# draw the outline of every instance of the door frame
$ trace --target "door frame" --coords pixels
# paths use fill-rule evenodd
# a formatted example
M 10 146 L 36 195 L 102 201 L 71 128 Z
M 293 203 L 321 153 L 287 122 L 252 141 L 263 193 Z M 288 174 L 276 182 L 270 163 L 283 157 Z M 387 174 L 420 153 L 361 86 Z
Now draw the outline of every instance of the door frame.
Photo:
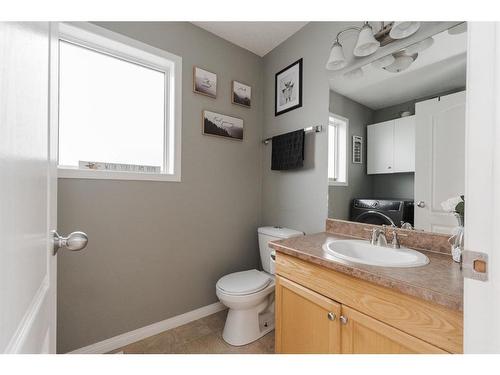
M 500 150 L 495 146 L 500 144 L 500 113 L 496 108 L 500 99 L 500 24 L 493 22 L 468 22 L 467 82 L 466 105 L 466 138 L 465 209 L 465 249 L 489 254 L 489 261 L 487 266 L 489 279 L 485 282 L 469 279 L 464 279 L 464 353 L 500 353 L 500 266 L 499 250 L 497 243 L 500 224 Z
M 57 201 L 58 173 L 57 169 L 58 151 L 59 91 L 59 27 L 57 22 L 49 22 L 49 75 L 48 112 L 49 116 L 48 121 L 48 161 L 49 167 L 48 180 L 48 226 L 47 230 L 48 236 L 48 248 L 51 258 L 51 262 L 48 272 L 51 285 L 49 299 L 51 321 L 49 331 L 48 353 L 53 354 L 57 353 L 57 256 L 53 252 L 53 246 L 52 231 L 56 230 L 57 226 Z

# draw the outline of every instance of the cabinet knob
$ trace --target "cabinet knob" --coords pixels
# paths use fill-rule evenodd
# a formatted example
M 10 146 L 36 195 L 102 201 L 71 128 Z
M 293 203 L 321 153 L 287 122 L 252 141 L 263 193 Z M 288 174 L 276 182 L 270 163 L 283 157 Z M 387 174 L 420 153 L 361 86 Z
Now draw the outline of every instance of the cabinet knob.
M 392 167 L 390 166 L 387 167 L 388 169 L 392 169 Z
M 345 325 L 346 323 L 347 325 L 348 319 L 348 318 L 342 315 L 341 314 L 340 318 L 339 318 L 341 323 Z
M 327 315 L 329 320 L 334 321 L 336 318 L 336 314 L 332 312 L 328 312 L 328 314 Z
M 425 202 L 423 201 L 418 201 L 417 206 L 420 208 L 424 208 L 425 206 Z

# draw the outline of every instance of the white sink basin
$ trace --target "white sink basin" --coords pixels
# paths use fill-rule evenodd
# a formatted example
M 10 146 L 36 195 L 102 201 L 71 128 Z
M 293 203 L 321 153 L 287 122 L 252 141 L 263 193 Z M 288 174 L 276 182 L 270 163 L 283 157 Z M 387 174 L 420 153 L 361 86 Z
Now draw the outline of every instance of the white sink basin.
M 351 262 L 369 265 L 389 267 L 415 267 L 428 264 L 429 260 L 427 256 L 417 251 L 403 247 L 399 249 L 395 249 L 388 247 L 377 246 L 371 245 L 367 240 L 333 240 L 329 242 L 326 242 L 323 246 L 324 251 L 336 258 L 342 259 Z

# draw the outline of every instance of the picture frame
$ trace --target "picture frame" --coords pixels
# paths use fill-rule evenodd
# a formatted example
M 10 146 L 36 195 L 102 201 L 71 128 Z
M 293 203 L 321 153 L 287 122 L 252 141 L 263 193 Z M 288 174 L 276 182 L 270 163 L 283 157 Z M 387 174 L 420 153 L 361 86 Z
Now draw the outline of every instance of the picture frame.
M 204 135 L 215 136 L 235 140 L 242 141 L 244 132 L 244 123 L 243 119 L 207 110 L 202 110 L 202 134 Z
M 275 117 L 301 107 L 302 107 L 302 87 L 303 65 L 303 60 L 302 58 L 294 62 L 275 74 Z
M 217 74 L 204 69 L 194 65 L 193 70 L 193 92 L 198 94 L 207 96 L 215 99 L 217 96 Z
M 231 84 L 231 103 L 242 106 L 247 108 L 251 108 L 251 93 L 252 89 L 251 86 L 246 84 L 239 81 L 233 80 Z
M 361 136 L 352 136 L 352 163 L 357 164 L 362 164 L 363 162 L 363 137 Z

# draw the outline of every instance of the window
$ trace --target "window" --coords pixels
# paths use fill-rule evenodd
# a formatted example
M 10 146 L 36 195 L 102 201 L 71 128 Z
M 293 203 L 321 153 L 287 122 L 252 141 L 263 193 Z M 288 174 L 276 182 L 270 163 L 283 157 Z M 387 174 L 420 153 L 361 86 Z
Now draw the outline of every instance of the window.
M 162 51 L 91 25 L 82 28 L 67 24 L 61 24 L 59 42 L 59 141 L 58 160 L 60 177 L 163 180 L 180 181 L 180 79 L 180 58 Z
M 328 176 L 330 185 L 341 185 L 348 186 L 347 165 L 348 160 L 347 155 L 348 149 L 347 145 L 348 125 L 348 119 L 342 117 L 331 113 L 329 118 L 328 141 Z

